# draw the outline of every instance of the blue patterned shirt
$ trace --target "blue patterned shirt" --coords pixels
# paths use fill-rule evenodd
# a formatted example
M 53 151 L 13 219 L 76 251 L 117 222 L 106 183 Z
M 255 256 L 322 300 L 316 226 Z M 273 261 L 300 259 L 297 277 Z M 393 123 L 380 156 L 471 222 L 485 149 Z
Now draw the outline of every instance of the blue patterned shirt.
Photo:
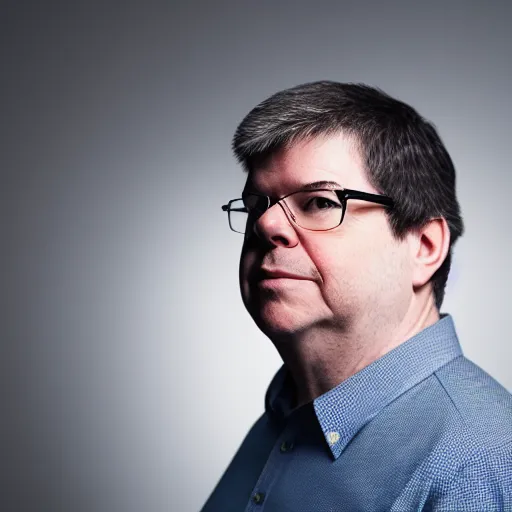
M 292 379 L 285 366 L 278 371 L 267 392 L 265 412 L 251 429 L 205 506 L 202 512 L 301 512 L 442 511 L 459 512 L 512 511 L 512 396 L 490 376 L 462 355 L 451 316 L 445 314 L 441 319 L 312 402 L 293 410 L 294 390 Z

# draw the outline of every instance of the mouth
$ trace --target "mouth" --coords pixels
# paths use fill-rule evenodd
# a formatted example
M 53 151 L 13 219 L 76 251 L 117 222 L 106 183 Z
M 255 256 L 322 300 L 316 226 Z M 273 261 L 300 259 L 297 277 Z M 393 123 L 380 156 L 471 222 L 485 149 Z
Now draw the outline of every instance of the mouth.
M 283 270 L 277 269 L 263 269 L 258 272 L 256 280 L 260 282 L 264 281 L 281 280 L 310 280 L 310 278 L 298 274 L 294 274 Z

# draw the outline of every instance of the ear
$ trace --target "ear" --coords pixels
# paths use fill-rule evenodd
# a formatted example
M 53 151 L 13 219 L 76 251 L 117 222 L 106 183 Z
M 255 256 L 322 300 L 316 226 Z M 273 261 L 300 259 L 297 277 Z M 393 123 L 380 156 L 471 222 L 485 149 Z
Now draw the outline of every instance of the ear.
M 449 228 L 445 219 L 441 217 L 432 219 L 422 227 L 414 232 L 411 245 L 411 252 L 413 275 L 413 288 L 419 288 L 426 284 L 444 261 L 448 253 L 449 248 L 450 236 Z

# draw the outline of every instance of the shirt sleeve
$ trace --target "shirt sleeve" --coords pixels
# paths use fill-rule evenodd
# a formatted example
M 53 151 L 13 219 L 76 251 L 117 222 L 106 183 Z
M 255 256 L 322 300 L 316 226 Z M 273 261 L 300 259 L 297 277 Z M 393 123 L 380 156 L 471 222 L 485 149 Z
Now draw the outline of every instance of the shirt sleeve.
M 423 508 L 424 512 L 430 511 L 435 512 L 481 512 L 485 511 L 502 512 L 512 512 L 512 444 L 490 453 L 486 452 L 480 455 L 461 468 L 452 478 L 440 482 L 434 487 L 434 491 Z

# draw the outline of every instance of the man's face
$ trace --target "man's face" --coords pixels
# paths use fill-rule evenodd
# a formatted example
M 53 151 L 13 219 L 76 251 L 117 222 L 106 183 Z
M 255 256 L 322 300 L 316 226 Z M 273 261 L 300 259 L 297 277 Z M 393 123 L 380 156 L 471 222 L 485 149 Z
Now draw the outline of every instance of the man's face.
M 243 301 L 249 312 L 263 332 L 269 335 L 282 335 L 291 334 L 316 326 L 346 328 L 357 322 L 365 322 L 377 329 L 381 323 L 405 314 L 412 295 L 411 270 L 407 241 L 398 242 L 393 236 L 383 207 L 372 203 L 349 199 L 343 223 L 333 230 L 320 232 L 304 230 L 290 221 L 281 207 L 276 204 L 259 218 L 243 246 L 240 267 L 240 282 Z M 244 191 L 259 193 L 278 198 L 300 189 L 310 183 L 321 181 L 336 182 L 341 187 L 378 194 L 366 177 L 361 158 L 351 139 L 341 134 L 301 142 L 279 152 L 249 174 Z

